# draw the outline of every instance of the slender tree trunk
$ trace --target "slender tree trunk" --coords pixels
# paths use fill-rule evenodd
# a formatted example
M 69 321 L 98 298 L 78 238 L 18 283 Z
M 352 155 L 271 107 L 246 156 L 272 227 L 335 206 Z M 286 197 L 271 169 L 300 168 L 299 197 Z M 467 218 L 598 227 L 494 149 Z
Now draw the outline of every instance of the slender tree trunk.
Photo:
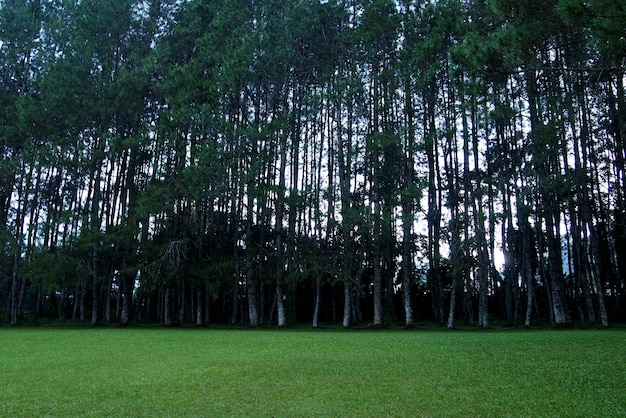
M 172 313 L 171 298 L 172 300 L 170 287 L 169 285 L 165 287 L 163 298 L 163 307 L 164 327 L 172 327 Z
M 284 302 L 286 297 L 284 291 L 282 284 L 281 286 L 277 286 L 275 298 L 276 302 L 277 312 L 277 324 L 279 328 L 285 326 L 286 324 L 285 306 Z
M 403 302 L 405 317 L 405 327 L 414 327 L 414 318 L 412 306 L 412 270 L 413 272 L 411 257 L 411 252 L 409 248 L 411 244 L 409 243 L 410 239 L 411 231 L 410 227 L 404 226 L 403 249 L 402 283 L 403 297 Z
M 449 313 L 447 323 L 447 328 L 451 330 L 455 328 L 455 319 L 457 300 L 456 301 L 457 294 L 457 290 L 454 282 L 451 291 L 450 300 Z
M 314 308 L 313 319 L 312 324 L 313 328 L 318 328 L 319 326 L 320 302 L 321 304 L 321 277 L 318 275 L 315 280 L 315 287 L 314 304 Z
M 252 261 L 248 259 L 246 262 L 246 281 L 247 295 L 249 315 L 249 326 L 255 328 L 259 326 L 259 316 L 257 308 L 257 285 L 255 277 L 255 273 L 253 268 Z
M 20 288 L 21 283 L 19 271 L 21 256 L 21 252 L 23 245 L 21 236 L 24 226 L 26 211 L 26 204 L 23 197 L 24 181 L 22 178 L 17 186 L 17 207 L 15 210 L 16 217 L 15 222 L 15 229 L 11 242 L 13 246 L 12 251 L 11 264 L 10 309 L 10 324 L 17 327 L 20 318 L 19 311 Z
M 343 287 L 344 301 L 343 318 L 342 323 L 344 328 L 349 328 L 351 324 L 352 318 L 351 314 L 353 306 L 352 295 L 352 281 L 354 257 L 353 251 L 351 231 L 353 222 L 351 210 L 353 209 L 352 204 L 350 177 L 351 171 L 352 114 L 352 108 L 349 102 L 347 107 L 349 118 L 347 122 L 348 125 L 345 133 L 343 128 L 342 105 L 342 101 L 337 101 L 336 106 L 336 135 L 338 159 L 339 181 L 342 220 L 341 224 L 344 250 L 343 265 Z
M 19 256 L 16 251 L 13 255 L 11 292 L 10 309 L 10 324 L 14 326 L 18 325 L 19 321 L 18 310 L 18 294 L 19 280 L 18 276 Z
M 415 218 L 415 201 L 421 197 L 421 193 L 417 188 L 415 170 L 415 150 L 416 146 L 415 133 L 415 121 L 414 88 L 412 80 L 412 71 L 408 61 L 403 61 L 402 84 L 404 91 L 404 107 L 403 111 L 406 121 L 407 129 L 403 152 L 404 158 L 402 159 L 403 169 L 402 173 L 404 189 L 401 196 L 402 216 L 402 265 L 401 263 L 403 300 L 405 319 L 405 326 L 409 328 L 414 326 L 414 317 L 412 304 L 413 282 L 413 239 L 412 235 Z M 411 16 L 407 7 L 402 14 L 405 28 L 409 27 Z M 405 38 L 404 48 L 411 48 L 411 42 Z
M 39 320 L 41 307 L 42 291 L 42 285 L 41 283 L 37 283 L 36 288 L 36 292 L 34 309 L 33 310 L 33 325 L 39 325 Z
M 99 323 L 100 301 L 101 285 L 100 281 L 95 272 L 92 275 L 92 298 L 93 298 L 92 302 L 92 306 L 91 325 L 96 327 Z
M 132 296 L 132 291 L 124 290 L 121 296 L 122 300 L 122 305 L 120 315 L 119 325 L 124 327 L 128 325 L 130 321 Z
M 535 297 L 534 286 L 534 275 L 532 265 L 532 261 L 534 257 L 533 253 L 534 249 L 531 242 L 532 230 L 527 220 L 523 220 L 520 228 L 521 230 L 522 248 L 521 255 L 522 263 L 522 271 L 523 279 L 527 287 L 527 298 L 525 322 L 525 327 L 530 328 L 532 324 L 532 311 L 534 304 Z
M 280 142 L 280 159 L 278 192 L 276 202 L 276 240 L 275 238 L 277 256 L 276 275 L 276 292 L 277 314 L 277 324 L 279 328 L 284 327 L 286 324 L 285 305 L 284 278 L 286 259 L 285 261 L 285 252 L 283 246 L 283 229 L 284 207 L 284 200 L 286 183 L 285 174 L 286 176 L 287 142 L 286 133 L 278 133 L 281 135 Z
M 382 278 L 382 273 L 380 264 L 380 260 L 375 259 L 373 283 L 374 289 L 374 314 L 373 323 L 374 327 L 383 327 L 383 301 Z
M 121 286 L 119 298 L 121 298 L 121 309 L 119 323 L 120 326 L 124 327 L 128 325 L 130 321 L 134 286 L 134 277 L 125 272 L 124 271 L 121 275 L 122 286 Z M 126 270 L 126 263 L 124 260 L 123 265 L 123 270 Z
M 71 320 L 73 322 L 78 318 L 79 312 L 79 307 L 82 302 L 81 300 L 82 298 L 82 294 L 81 286 L 82 280 L 78 279 L 74 287 L 74 294 L 72 311 Z
M 250 327 L 259 327 L 259 316 L 257 306 L 258 297 L 257 292 L 257 278 L 255 277 L 254 264 L 255 243 L 252 237 L 252 226 L 254 211 L 254 207 L 255 203 L 252 194 L 254 187 L 254 179 L 249 179 L 249 183 L 247 201 L 246 238 L 245 271 L 245 284 L 247 295 L 249 322 Z M 245 319 L 242 316 L 242 321 Z
M 517 244 L 517 234 L 513 226 L 511 203 L 511 199 L 509 195 L 509 188 L 505 186 L 504 201 L 506 205 L 504 211 L 506 219 L 506 228 L 504 223 L 502 229 L 502 236 L 504 259 L 505 263 L 504 268 L 504 273 L 507 320 L 511 325 L 516 326 L 516 307 L 518 296 L 518 266 L 520 257 L 518 253 L 519 251 Z
M 441 184 L 440 180 L 435 118 L 435 100 L 433 91 L 426 103 L 427 112 L 425 112 L 424 129 L 426 133 L 425 143 L 428 165 L 428 246 L 429 278 L 431 293 L 431 298 L 433 313 L 433 319 L 437 322 L 443 325 L 445 320 L 444 309 L 444 292 L 442 279 L 440 246 L 441 234 L 441 212 L 440 197 L 437 190 L 437 185 Z
M 179 287 L 178 298 L 179 302 L 178 307 L 178 312 L 177 319 L 179 324 L 182 324 L 185 320 L 185 315 L 187 310 L 187 306 L 186 289 L 185 280 L 181 280 Z
M 593 259 L 592 264 L 598 301 L 598 305 L 600 314 L 601 326 L 607 328 L 609 324 L 605 300 L 605 291 L 602 279 L 600 267 L 601 259 L 599 240 L 599 236 L 595 228 L 591 228 L 592 231 L 591 236 L 591 248 Z
M 231 325 L 235 325 L 238 321 L 239 303 L 240 303 L 239 296 L 240 295 L 233 293 L 232 298 L 232 302 L 230 320 Z
M 349 278 L 348 280 L 344 280 L 344 299 L 343 322 L 343 328 L 349 328 L 351 324 L 351 320 L 352 298 L 352 291 Z
M 203 286 L 200 285 L 196 286 L 196 300 L 195 313 L 196 318 L 195 325 L 199 327 L 203 325 L 204 314 L 203 309 L 203 296 L 202 287 Z
M 467 239 L 468 224 L 469 219 L 461 220 L 459 212 L 460 198 L 459 188 L 458 150 L 456 144 L 456 137 L 450 133 L 447 139 L 448 143 L 447 155 L 444 157 L 445 172 L 448 184 L 448 198 L 450 209 L 450 219 L 449 223 L 450 239 L 450 256 L 452 283 L 450 302 L 447 325 L 448 329 L 455 329 L 457 297 L 461 291 L 461 301 L 466 308 L 465 294 L 468 275 L 468 266 L 466 266 L 466 256 L 465 251 L 462 247 L 461 236 L 463 230 Z M 468 216 L 468 193 L 470 192 L 466 190 L 464 218 Z M 445 123 L 451 123 L 448 119 Z M 451 118 L 449 114 L 447 119 Z
M 561 245 L 559 236 L 555 234 L 554 229 L 555 226 L 551 216 L 546 217 L 547 234 L 548 258 L 548 264 L 550 275 L 551 288 L 554 319 L 555 326 L 560 327 L 565 326 L 568 321 L 562 264 Z
M 107 287 L 104 292 L 104 319 L 107 323 L 111 321 L 111 309 L 112 297 L 111 297 L 113 281 L 113 274 L 110 274 L 109 280 L 107 282 Z M 118 292 L 117 303 L 119 307 L 119 300 L 121 296 Z
M 210 307 L 211 309 L 211 294 L 209 290 L 209 286 L 208 285 L 204 285 L 204 294 L 205 298 L 204 309 L 204 323 L 206 324 L 210 324 L 211 320 Z

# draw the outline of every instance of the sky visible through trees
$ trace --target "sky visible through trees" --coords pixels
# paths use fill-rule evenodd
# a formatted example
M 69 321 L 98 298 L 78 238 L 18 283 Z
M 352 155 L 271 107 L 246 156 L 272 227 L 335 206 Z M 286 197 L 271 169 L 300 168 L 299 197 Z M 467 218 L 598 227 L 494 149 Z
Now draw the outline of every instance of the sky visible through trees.
M 516 325 L 594 323 L 604 326 L 626 319 L 623 296 L 626 276 L 626 77 L 626 1 L 536 0 L 343 1 L 1 0 L 0 9 L 0 319 L 13 325 L 48 319 L 127 324 L 149 321 L 170 325 L 222 323 L 283 326 L 295 322 L 361 324 L 382 327 L 398 321 L 409 327 L 425 319 L 453 329 L 460 322 L 488 328 L 493 321 Z

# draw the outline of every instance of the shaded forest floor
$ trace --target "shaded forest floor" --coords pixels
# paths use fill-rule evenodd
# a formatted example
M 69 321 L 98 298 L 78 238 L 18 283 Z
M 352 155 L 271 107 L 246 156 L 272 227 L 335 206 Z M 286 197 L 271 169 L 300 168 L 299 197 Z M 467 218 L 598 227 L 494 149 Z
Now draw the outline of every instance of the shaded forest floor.
M 217 330 L 284 330 L 355 331 L 383 331 L 390 330 L 397 331 L 401 330 L 410 331 L 480 331 L 535 330 L 558 329 L 548 321 L 537 322 L 530 328 L 526 328 L 523 323 L 514 324 L 504 321 L 492 321 L 489 327 L 482 328 L 473 323 L 458 321 L 453 330 L 449 330 L 445 324 L 441 324 L 426 320 L 415 322 L 413 326 L 407 328 L 402 321 L 387 322 L 383 327 L 374 327 L 371 322 L 355 323 L 345 330 L 340 322 L 321 322 L 317 328 L 313 328 L 310 322 L 301 322 L 291 323 L 279 329 L 275 323 L 266 323 L 254 328 L 245 323 L 230 324 L 226 323 L 211 323 L 197 326 L 192 323 L 177 323 L 168 327 L 156 321 L 133 321 L 126 327 L 139 329 L 148 328 L 180 329 Z M 30 318 L 25 318 L 17 328 L 94 328 L 119 328 L 119 323 L 115 321 L 102 321 L 96 326 L 92 326 L 89 321 L 75 321 L 44 318 L 34 321 Z M 573 329 L 584 330 L 603 329 L 599 323 L 586 323 L 578 321 L 570 321 L 561 329 Z M 626 329 L 626 322 L 610 322 L 608 329 Z M 15 328 L 4 322 L 0 327 Z

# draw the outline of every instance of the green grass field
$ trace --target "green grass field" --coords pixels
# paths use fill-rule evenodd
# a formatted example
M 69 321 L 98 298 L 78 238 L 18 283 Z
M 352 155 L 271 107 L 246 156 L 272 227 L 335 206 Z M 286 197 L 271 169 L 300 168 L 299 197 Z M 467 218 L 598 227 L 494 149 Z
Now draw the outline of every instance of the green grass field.
M 2 328 L 0 332 L 0 416 L 178 416 L 235 416 L 268 417 L 329 416 L 395 417 L 434 416 L 626 416 L 626 329 L 603 330 L 419 331 L 393 330 L 377 331 L 292 330 L 123 329 Z

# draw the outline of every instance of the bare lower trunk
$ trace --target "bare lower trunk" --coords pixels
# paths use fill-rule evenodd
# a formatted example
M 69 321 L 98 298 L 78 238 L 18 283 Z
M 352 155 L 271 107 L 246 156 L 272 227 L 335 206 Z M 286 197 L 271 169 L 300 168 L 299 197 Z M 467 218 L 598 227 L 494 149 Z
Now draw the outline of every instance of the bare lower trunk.
M 374 288 L 374 321 L 373 323 L 374 327 L 381 327 L 383 324 L 383 315 L 382 292 L 382 276 L 381 267 L 378 261 L 374 267 L 374 278 L 373 282 Z
M 596 286 L 598 290 L 598 301 L 600 313 L 601 321 L 601 326 L 605 328 L 609 326 L 608 319 L 607 311 L 606 310 L 604 296 L 603 292 L 604 292 L 602 283 L 600 278 L 596 278 Z
M 87 284 L 87 280 L 83 279 L 81 279 L 80 284 L 80 295 L 79 320 L 82 322 L 86 321 L 86 314 L 87 310 L 86 299 Z
M 522 234 L 521 238 L 522 242 L 521 255 L 521 271 L 522 277 L 527 287 L 527 300 L 525 322 L 525 327 L 529 329 L 532 324 L 532 312 L 535 301 L 534 284 L 534 275 L 532 266 L 534 257 L 534 246 L 532 242 L 532 229 L 528 221 L 525 219 L 520 222 L 520 229 Z
M 532 324 L 532 311 L 534 303 L 534 278 L 529 274 L 527 282 L 528 291 L 527 302 L 525 322 L 525 327 L 530 328 Z
M 171 311 L 171 292 L 169 286 L 165 288 L 163 307 L 164 319 L 164 326 L 169 328 L 172 324 Z
M 319 316 L 321 297 L 321 279 L 319 276 L 316 280 L 315 289 L 315 300 L 314 304 L 313 323 L 312 325 L 315 329 L 319 327 Z
M 185 319 L 186 305 L 185 284 L 184 280 L 180 283 L 178 295 L 179 304 L 178 315 L 177 314 L 178 323 L 182 324 L 183 323 Z
M 259 317 L 257 307 L 257 289 L 253 271 L 251 261 L 247 260 L 247 275 L 246 280 L 247 294 L 249 314 L 249 327 L 258 327 L 259 323 Z
M 277 285 L 276 292 L 277 317 L 277 323 L 278 327 L 284 327 L 286 324 L 286 319 L 284 302 L 285 298 L 284 290 L 282 285 Z
M 548 244 L 549 250 L 548 257 L 548 261 L 551 279 L 552 289 L 552 297 L 554 320 L 555 326 L 560 327 L 564 326 L 568 322 L 565 294 L 563 273 L 562 268 L 561 248 L 558 237 L 549 232 L 548 239 Z
M 231 315 L 231 325 L 235 325 L 238 321 L 239 303 L 239 295 L 234 293 L 233 297 Z
M 447 328 L 451 330 L 455 328 L 455 321 L 456 299 L 456 295 L 457 293 L 455 288 L 455 283 L 453 283 L 453 288 L 451 292 L 450 306 L 448 320 L 447 324 Z
M 405 327 L 412 327 L 414 324 L 414 320 L 412 307 L 411 300 L 412 287 L 411 280 L 411 274 L 408 268 L 403 271 L 403 298 L 405 317 Z
M 82 281 L 78 280 L 75 287 L 73 305 L 71 319 L 72 322 L 76 320 L 78 316 L 79 310 L 79 306 L 81 302 L 82 296 L 81 285 Z
M 479 326 L 483 328 L 489 327 L 489 312 L 488 308 L 489 296 L 489 258 L 487 255 L 487 250 L 484 246 L 486 242 L 484 238 L 484 231 L 483 231 L 481 247 L 479 250 L 479 266 L 478 270 L 479 282 Z
M 111 321 L 111 305 L 112 301 L 111 294 L 113 282 L 113 275 L 111 274 L 107 284 L 107 287 L 105 292 L 104 309 L 104 319 L 107 323 Z M 120 298 L 118 294 L 118 300 L 117 304 L 119 305 L 119 300 Z
M 130 318 L 131 303 L 132 297 L 132 293 L 124 292 L 122 299 L 122 306 L 120 316 L 120 320 L 119 322 L 120 326 L 126 326 L 129 324 Z
M 205 287 L 205 291 L 204 294 L 205 298 L 204 311 L 204 320 L 205 324 L 209 324 L 210 322 L 210 316 L 211 296 L 208 287 Z
M 202 306 L 203 297 L 203 293 L 201 289 L 201 287 L 198 287 L 196 291 L 196 326 L 202 326 L 203 324 L 203 318 L 204 318 Z
M 14 253 L 13 260 L 12 283 L 11 288 L 11 292 L 10 325 L 17 325 L 18 323 L 18 272 L 17 272 L 19 256 Z
M 258 303 L 257 307 L 258 317 L 258 324 L 263 325 L 266 321 L 266 315 L 267 311 L 266 306 L 266 289 L 269 284 L 262 282 L 258 286 L 258 294 L 257 299 Z M 273 302 L 270 304 L 269 317 L 270 324 L 273 320 L 273 315 L 275 310 L 276 300 L 276 296 L 275 291 L 271 298 Z
M 602 282 L 600 266 L 600 254 L 597 233 L 594 232 L 592 236 L 592 250 L 594 258 L 593 265 L 595 282 L 598 300 L 598 305 L 600 313 L 601 323 L 601 327 L 608 327 L 608 317 L 605 303 L 604 292 L 604 287 Z
M 124 277 L 122 285 L 123 285 L 121 297 L 122 299 L 121 304 L 121 308 L 119 326 L 127 326 L 130 320 L 132 299 L 134 287 L 134 283 L 133 279 L 128 277 Z
M 441 271 L 438 265 L 438 261 L 432 260 L 432 265 L 429 270 L 429 274 L 428 278 L 431 291 L 431 300 L 433 320 L 443 326 L 445 319 L 444 292 L 441 277 Z
M 36 287 L 35 308 L 34 306 L 33 315 L 33 324 L 38 326 L 38 322 L 40 314 L 40 309 L 42 296 L 41 293 L 42 287 L 41 283 L 38 283 Z
M 248 297 L 249 319 L 249 327 L 258 327 L 259 324 L 258 319 L 258 314 L 256 301 L 254 300 L 256 297 L 256 289 L 252 288 L 248 288 Z
M 92 279 L 93 289 L 92 313 L 91 322 L 91 326 L 95 326 L 99 324 L 99 312 L 100 306 L 99 304 L 101 287 L 100 282 L 95 274 L 94 274 Z
M 344 281 L 344 300 L 343 323 L 343 328 L 349 328 L 351 324 L 351 310 L 352 306 L 351 299 L 352 298 L 351 293 L 351 287 L 349 282 L 346 278 Z
M 24 277 L 20 282 L 18 298 L 17 305 L 17 315 L 18 321 L 22 316 L 23 318 L 23 305 L 26 291 L 26 287 L 27 281 Z

